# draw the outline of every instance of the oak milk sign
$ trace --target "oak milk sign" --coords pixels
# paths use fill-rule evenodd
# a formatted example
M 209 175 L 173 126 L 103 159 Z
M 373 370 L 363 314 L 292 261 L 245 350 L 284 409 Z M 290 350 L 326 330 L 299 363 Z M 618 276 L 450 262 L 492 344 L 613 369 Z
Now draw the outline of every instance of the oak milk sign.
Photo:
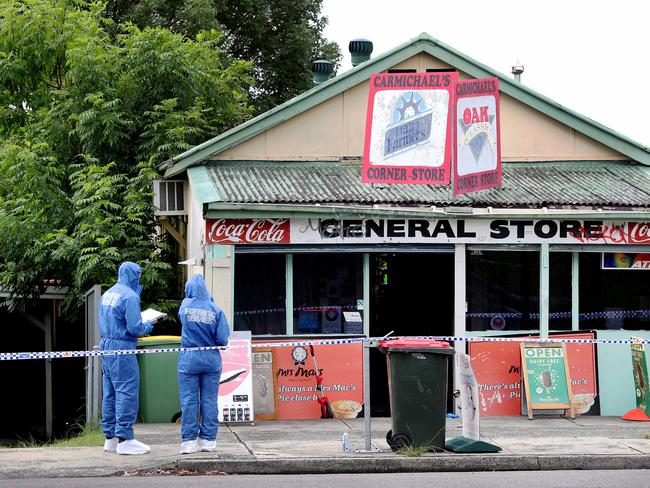
M 444 185 L 450 182 L 451 139 L 451 122 L 453 94 L 453 87 L 458 75 L 456 72 L 428 72 L 424 73 L 399 73 L 377 74 L 371 76 L 367 112 L 362 175 L 362 183 L 387 183 Z
M 454 86 L 454 115 L 454 170 L 453 193 L 455 195 L 481 190 L 500 187 L 502 178 L 500 143 L 500 116 L 498 78 L 457 81 Z

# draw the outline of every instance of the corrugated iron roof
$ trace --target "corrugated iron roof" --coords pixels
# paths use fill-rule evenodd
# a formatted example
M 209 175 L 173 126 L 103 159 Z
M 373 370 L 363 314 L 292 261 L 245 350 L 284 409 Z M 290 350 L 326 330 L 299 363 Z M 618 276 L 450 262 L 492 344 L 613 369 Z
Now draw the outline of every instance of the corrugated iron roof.
M 212 183 L 221 203 L 318 204 L 350 204 L 441 205 L 511 207 L 567 206 L 650 207 L 650 170 L 638 164 L 626 162 L 593 162 L 504 163 L 502 188 L 453 197 L 450 186 L 361 184 L 361 164 L 348 162 L 230 161 L 216 161 L 208 164 L 208 170 Z

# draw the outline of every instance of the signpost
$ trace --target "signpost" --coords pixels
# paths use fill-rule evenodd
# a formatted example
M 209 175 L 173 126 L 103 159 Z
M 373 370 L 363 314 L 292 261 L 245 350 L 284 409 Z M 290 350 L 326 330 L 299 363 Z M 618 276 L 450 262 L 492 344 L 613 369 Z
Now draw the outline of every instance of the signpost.
M 525 390 L 527 403 L 528 419 L 533 420 L 533 409 L 568 409 L 573 420 L 575 417 L 575 413 L 565 343 L 521 343 L 521 352 Z

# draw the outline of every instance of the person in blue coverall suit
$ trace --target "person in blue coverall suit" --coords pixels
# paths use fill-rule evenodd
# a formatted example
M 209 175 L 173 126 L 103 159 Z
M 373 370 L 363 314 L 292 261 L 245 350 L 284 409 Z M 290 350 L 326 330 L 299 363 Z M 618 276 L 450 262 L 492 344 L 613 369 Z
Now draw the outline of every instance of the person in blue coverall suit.
M 218 427 L 218 392 L 222 366 L 220 350 L 213 350 L 180 352 L 178 363 L 178 376 L 182 421 L 181 430 L 182 440 L 180 454 L 186 454 L 201 451 L 214 451 L 216 447 L 216 439 Z M 224 312 L 215 305 L 202 276 L 196 273 L 187 282 L 185 288 L 186 297 L 182 302 L 179 312 L 179 317 L 182 324 L 181 347 L 218 346 L 228 345 L 229 327 Z M 201 416 L 200 425 L 198 420 L 199 412 Z
M 150 447 L 134 439 L 133 426 L 137 418 L 139 395 L 139 372 L 136 355 L 102 356 L 103 387 L 102 416 L 101 425 L 106 439 L 103 451 L 121 454 L 143 454 L 150 451 Z M 152 323 L 141 321 L 140 295 L 142 287 L 139 283 L 141 269 L 136 263 L 124 262 L 119 267 L 117 283 L 102 295 L 99 310 L 99 322 L 101 338 L 100 350 L 135 350 L 138 337 L 149 334 L 153 328 Z

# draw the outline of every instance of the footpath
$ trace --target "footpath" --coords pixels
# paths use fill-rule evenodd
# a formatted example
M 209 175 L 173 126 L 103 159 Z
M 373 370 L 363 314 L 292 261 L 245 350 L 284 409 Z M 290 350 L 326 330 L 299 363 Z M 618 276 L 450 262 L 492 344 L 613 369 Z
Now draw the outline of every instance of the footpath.
M 627 422 L 618 418 L 581 416 L 575 420 L 557 416 L 540 416 L 531 421 L 524 417 L 481 418 L 481 434 L 483 439 L 502 448 L 501 452 L 493 454 L 428 453 L 416 458 L 391 452 L 384 437 L 391 426 L 390 418 L 373 418 L 372 423 L 372 444 L 378 451 L 364 452 L 364 420 L 259 421 L 254 424 L 221 424 L 216 452 L 179 455 L 180 426 L 175 424 L 140 424 L 136 426 L 136 437 L 152 447 L 151 453 L 139 456 L 123 456 L 103 452 L 101 447 L 0 449 L 0 479 L 70 477 L 121 476 L 176 474 L 274 474 L 353 473 L 522 470 L 625 469 L 650 469 L 650 440 L 644 437 L 650 433 L 650 423 Z M 447 439 L 461 435 L 460 420 L 448 418 L 446 432 Z M 349 432 L 349 451 L 342 451 L 342 433 Z

